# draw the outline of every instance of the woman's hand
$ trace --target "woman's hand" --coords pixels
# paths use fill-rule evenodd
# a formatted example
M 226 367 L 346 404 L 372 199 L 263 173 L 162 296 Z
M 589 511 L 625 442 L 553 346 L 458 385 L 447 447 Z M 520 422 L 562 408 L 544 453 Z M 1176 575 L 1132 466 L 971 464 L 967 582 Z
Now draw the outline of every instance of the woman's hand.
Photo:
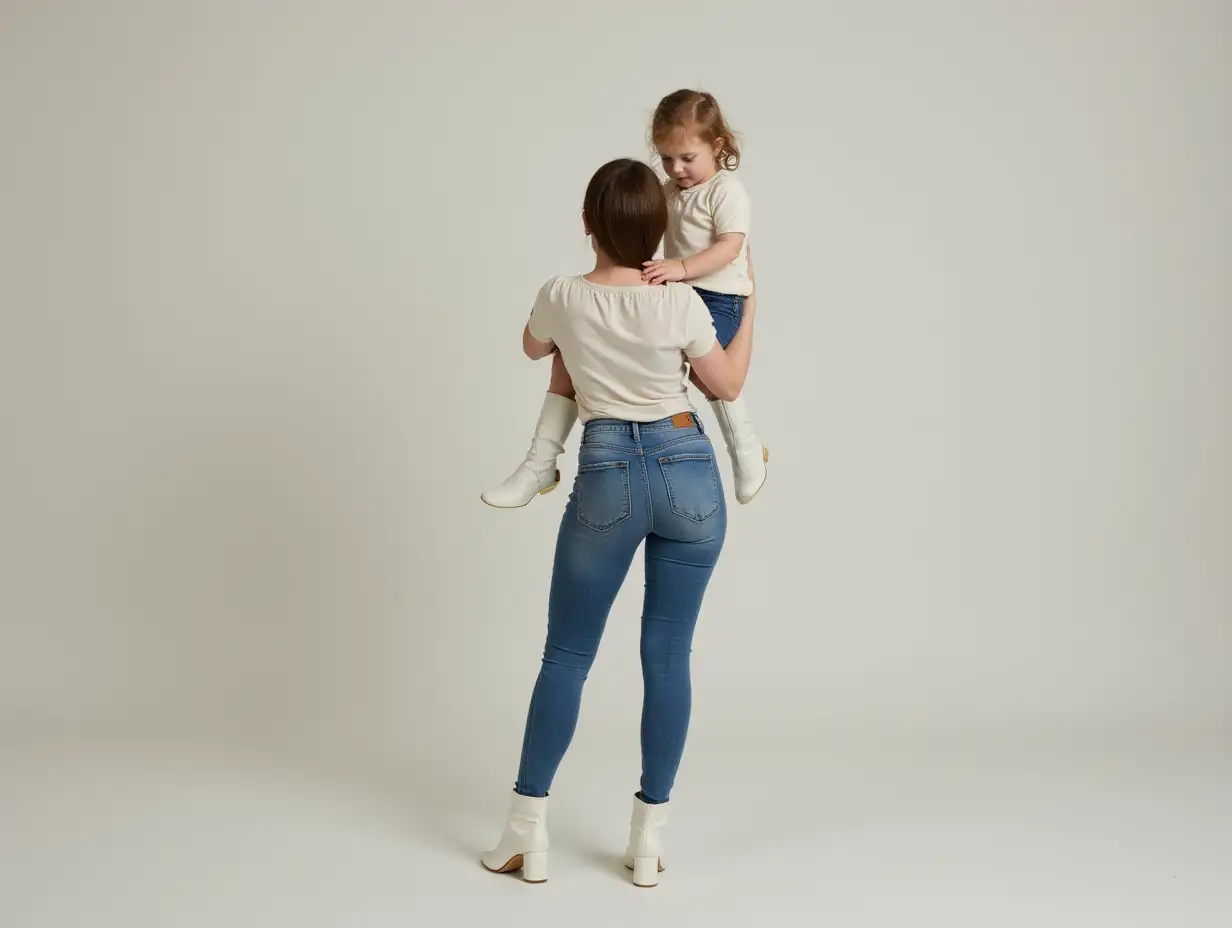
M 686 274 L 684 263 L 678 260 L 652 260 L 644 263 L 643 278 L 648 284 L 662 284 L 668 282 L 676 282 L 685 280 Z

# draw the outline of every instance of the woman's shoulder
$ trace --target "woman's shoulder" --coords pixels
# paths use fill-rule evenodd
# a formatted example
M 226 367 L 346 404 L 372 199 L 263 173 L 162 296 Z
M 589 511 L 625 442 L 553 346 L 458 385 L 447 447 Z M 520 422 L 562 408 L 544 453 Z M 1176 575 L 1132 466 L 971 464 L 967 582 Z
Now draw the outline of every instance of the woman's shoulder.
M 682 282 L 669 282 L 653 289 L 663 291 L 663 300 L 672 306 L 685 310 L 695 301 L 702 303 L 701 299 L 692 285 Z
M 613 286 L 593 283 L 587 280 L 584 275 L 563 275 L 548 279 L 540 289 L 539 299 L 563 306 L 600 299 L 606 301 L 612 298 L 625 301 L 631 300 L 640 303 L 647 300 L 672 306 L 686 307 L 695 299 L 700 299 L 691 285 L 680 282 L 670 282 L 659 285 L 647 285 L 643 287 Z
M 579 289 L 580 279 L 579 275 L 560 275 L 548 279 L 541 287 L 539 291 L 539 299 L 560 302 L 566 300 L 572 294 L 576 293 Z

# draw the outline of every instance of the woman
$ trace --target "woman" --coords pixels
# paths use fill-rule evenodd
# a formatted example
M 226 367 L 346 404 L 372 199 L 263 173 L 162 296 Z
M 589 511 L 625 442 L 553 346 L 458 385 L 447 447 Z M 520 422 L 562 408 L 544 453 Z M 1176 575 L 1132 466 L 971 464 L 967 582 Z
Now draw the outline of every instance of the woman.
M 528 713 L 519 771 L 507 824 L 498 846 L 481 857 L 485 868 L 499 872 L 521 871 L 526 882 L 544 882 L 547 874 L 546 797 L 577 722 L 583 685 L 596 654 L 607 616 L 638 547 L 645 541 L 645 594 L 641 639 L 644 697 L 641 725 L 642 773 L 626 858 L 637 886 L 655 886 L 662 863 L 661 827 L 686 738 L 690 708 L 689 654 L 702 599 L 725 538 L 726 509 L 713 449 L 687 396 L 689 365 L 717 397 L 734 400 L 742 390 L 750 359 L 756 299 L 749 296 L 739 330 L 725 351 L 719 344 L 709 310 L 687 284 L 647 285 L 641 271 L 660 245 L 667 219 L 665 197 L 655 174 L 643 163 L 623 158 L 603 166 L 593 177 L 585 195 L 583 220 L 597 258 L 593 271 L 582 277 L 554 278 L 542 288 L 523 334 L 524 353 L 537 360 L 559 350 L 573 380 L 579 417 L 584 424 L 577 476 L 559 531 L 551 586 L 546 647 Z

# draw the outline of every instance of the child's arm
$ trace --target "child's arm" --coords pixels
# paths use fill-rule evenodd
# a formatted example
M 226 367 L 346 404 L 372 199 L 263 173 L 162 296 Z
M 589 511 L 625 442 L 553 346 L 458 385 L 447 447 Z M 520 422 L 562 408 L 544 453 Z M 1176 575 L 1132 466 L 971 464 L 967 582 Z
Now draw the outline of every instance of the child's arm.
M 692 280 L 709 276 L 735 261 L 739 255 L 745 238 L 744 233 L 730 232 L 719 235 L 713 245 L 698 254 L 682 260 L 653 260 L 644 263 L 643 278 L 650 284 Z

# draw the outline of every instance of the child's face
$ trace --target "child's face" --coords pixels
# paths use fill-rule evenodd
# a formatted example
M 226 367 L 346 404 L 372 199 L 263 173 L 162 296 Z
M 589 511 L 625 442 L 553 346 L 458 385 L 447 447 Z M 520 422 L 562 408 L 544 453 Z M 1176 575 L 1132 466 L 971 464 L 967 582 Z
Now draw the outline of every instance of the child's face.
M 718 169 L 717 156 L 722 147 L 720 140 L 711 145 L 689 132 L 681 131 L 659 141 L 657 147 L 665 172 L 682 190 L 704 182 L 714 176 Z

